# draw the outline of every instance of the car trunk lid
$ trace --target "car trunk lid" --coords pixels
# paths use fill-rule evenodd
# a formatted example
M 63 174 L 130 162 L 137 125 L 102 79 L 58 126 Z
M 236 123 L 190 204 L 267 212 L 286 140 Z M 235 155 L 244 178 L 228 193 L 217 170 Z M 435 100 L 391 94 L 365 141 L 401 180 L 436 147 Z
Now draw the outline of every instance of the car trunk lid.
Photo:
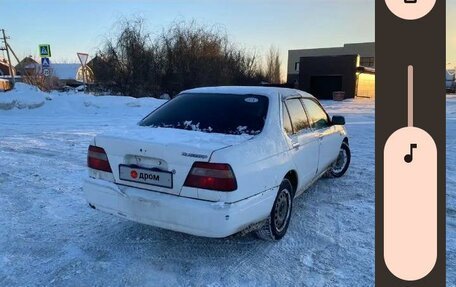
M 188 174 L 194 162 L 208 162 L 213 152 L 233 145 L 240 144 L 253 136 L 241 135 L 232 135 L 214 134 L 184 130 L 135 126 L 119 132 L 107 133 L 97 136 L 95 140 L 96 145 L 105 148 L 116 184 L 129 186 L 171 194 L 179 195 Z

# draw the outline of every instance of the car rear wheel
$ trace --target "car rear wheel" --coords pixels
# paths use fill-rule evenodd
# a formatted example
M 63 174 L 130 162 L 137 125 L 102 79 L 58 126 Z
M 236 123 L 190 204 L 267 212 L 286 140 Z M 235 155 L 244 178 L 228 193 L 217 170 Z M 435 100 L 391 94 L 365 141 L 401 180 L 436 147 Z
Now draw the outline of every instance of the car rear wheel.
M 284 179 L 279 187 L 279 190 L 272 209 L 270 215 L 263 226 L 256 231 L 257 236 L 262 239 L 271 241 L 275 241 L 279 240 L 284 237 L 287 231 L 289 224 L 291 216 L 292 207 L 293 199 L 293 188 L 291 183 L 288 179 Z
M 351 154 L 349 146 L 346 142 L 343 142 L 340 149 L 338 157 L 331 167 L 328 172 L 329 177 L 334 177 L 336 178 L 341 177 L 345 174 L 349 167 L 351 159 Z

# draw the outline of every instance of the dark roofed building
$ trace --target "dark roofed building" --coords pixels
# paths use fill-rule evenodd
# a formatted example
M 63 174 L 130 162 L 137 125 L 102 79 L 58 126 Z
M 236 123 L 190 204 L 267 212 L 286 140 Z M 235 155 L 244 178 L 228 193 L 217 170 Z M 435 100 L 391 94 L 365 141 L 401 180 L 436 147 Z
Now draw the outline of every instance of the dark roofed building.
M 332 56 L 355 55 L 360 55 L 359 66 L 362 66 L 371 68 L 375 68 L 375 42 L 368 42 L 366 43 L 358 43 L 346 44 L 341 47 L 306 49 L 288 50 L 288 57 L 287 82 L 289 84 L 298 86 L 300 67 L 300 61 L 301 57 L 311 57 Z
M 358 44 L 347 44 L 342 47 L 314 49 L 292 50 L 289 51 L 288 67 L 288 85 L 293 86 L 309 93 L 320 99 L 332 99 L 336 91 L 338 95 L 345 94 L 345 98 L 354 98 L 356 97 L 375 98 L 375 43 L 360 43 Z
M 5 59 L 0 59 L 0 76 L 10 76 L 10 73 L 8 61 Z M 15 73 L 15 70 L 13 66 L 13 73 Z
M 39 72 L 40 68 L 40 64 L 34 60 L 31 56 L 25 58 L 15 66 L 18 75 L 35 75 Z
M 320 99 L 333 99 L 333 92 L 345 92 L 345 98 L 353 98 L 357 97 L 370 98 L 375 98 L 375 68 L 364 67 L 359 65 L 360 59 L 359 55 L 342 55 L 340 56 L 327 56 L 305 57 L 300 57 L 299 89 L 308 92 L 316 97 Z

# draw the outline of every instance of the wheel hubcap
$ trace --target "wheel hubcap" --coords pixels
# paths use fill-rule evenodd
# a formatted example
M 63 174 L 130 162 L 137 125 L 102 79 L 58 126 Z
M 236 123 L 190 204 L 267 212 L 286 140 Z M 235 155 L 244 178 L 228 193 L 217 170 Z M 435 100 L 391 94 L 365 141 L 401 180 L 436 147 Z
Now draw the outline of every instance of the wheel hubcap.
M 345 150 L 343 149 L 341 149 L 339 153 L 339 155 L 336 161 L 333 165 L 332 168 L 333 172 L 338 173 L 340 173 L 344 168 L 346 164 L 347 160 L 347 154 Z
M 344 149 L 340 149 L 339 155 L 337 158 L 336 162 L 332 165 L 333 172 L 338 173 L 342 171 L 347 163 L 347 153 Z
M 278 232 L 281 232 L 285 227 L 287 223 L 290 213 L 290 203 L 291 199 L 290 192 L 286 189 L 285 189 L 280 192 L 275 205 L 274 214 L 274 224 Z

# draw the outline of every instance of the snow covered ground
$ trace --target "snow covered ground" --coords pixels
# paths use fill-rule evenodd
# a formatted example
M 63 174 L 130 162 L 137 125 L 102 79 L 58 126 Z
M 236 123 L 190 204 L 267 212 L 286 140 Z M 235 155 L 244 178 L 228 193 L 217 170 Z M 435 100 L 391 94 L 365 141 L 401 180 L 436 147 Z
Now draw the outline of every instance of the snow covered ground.
M 257 240 L 253 235 L 235 236 L 225 239 L 206 239 L 160 229 L 123 220 L 88 208 L 82 193 L 82 180 L 86 175 L 86 150 L 89 142 L 94 135 L 101 132 L 114 132 L 136 122 L 163 102 L 158 100 L 121 97 L 97 97 L 80 94 L 44 94 L 20 83 L 16 90 L 0 95 L 0 286 L 183 286 L 290 285 L 305 286 L 374 286 L 374 102 L 370 100 L 351 100 L 341 103 L 329 101 L 323 103 L 331 114 L 344 114 L 347 119 L 347 128 L 351 136 L 352 164 L 346 176 L 340 179 L 322 179 L 296 201 L 288 234 L 281 242 L 273 243 Z M 456 97 L 448 97 L 447 190 L 447 202 L 448 286 L 456 286 L 456 115 Z

